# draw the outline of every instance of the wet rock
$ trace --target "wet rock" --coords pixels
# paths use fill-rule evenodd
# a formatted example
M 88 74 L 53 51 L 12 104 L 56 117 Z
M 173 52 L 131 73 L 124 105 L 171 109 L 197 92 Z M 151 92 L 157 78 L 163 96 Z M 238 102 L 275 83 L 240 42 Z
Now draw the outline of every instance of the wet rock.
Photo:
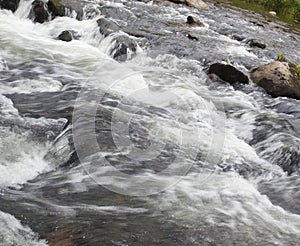
M 58 37 L 58 39 L 66 42 L 69 42 L 73 40 L 73 36 L 71 31 L 63 31 Z
M 232 39 L 233 39 L 237 41 L 242 41 L 246 38 L 245 37 L 235 34 L 232 35 Z
M 209 10 L 209 6 L 204 2 L 201 0 L 168 0 L 171 2 L 178 4 L 184 4 L 188 6 L 196 8 L 202 10 Z
M 265 44 L 261 41 L 255 39 L 251 39 L 246 42 L 251 46 L 249 47 L 255 47 L 259 48 L 264 49 L 266 48 L 266 44 Z
M 5 9 L 12 10 L 10 11 L 15 12 L 17 9 L 19 5 L 20 0 L 0 0 L 0 8 Z
M 108 18 L 111 18 L 124 21 L 128 21 L 135 20 L 136 18 L 134 15 L 124 8 L 120 8 L 111 6 L 104 6 L 103 8 L 102 6 L 100 10 L 102 15 Z
M 39 0 L 35 0 L 32 4 L 32 8 L 29 15 L 29 18 L 33 19 L 34 22 L 43 23 L 49 19 L 49 12 L 48 14 L 47 8 L 44 2 L 45 1 Z
M 250 21 L 250 22 L 255 25 L 260 27 L 264 27 L 264 26 L 261 22 L 254 20 Z
M 65 11 L 65 15 L 70 16 L 70 15 L 72 16 L 74 15 L 70 13 L 76 12 L 76 19 L 78 20 L 82 20 L 84 15 L 84 9 L 86 9 L 87 3 L 87 1 L 83 0 L 61 0 L 61 2 L 64 7 Z
M 101 12 L 99 6 L 96 6 L 92 4 L 87 4 L 89 5 L 84 6 L 84 9 L 83 18 L 87 20 L 96 18 L 97 17 L 101 15 Z
M 237 83 L 237 82 L 245 84 L 249 83 L 249 80 L 247 76 L 243 73 L 231 65 L 228 64 L 216 63 L 214 64 L 213 64 L 209 67 L 208 74 L 212 74 L 216 75 L 221 79 L 226 82 L 233 84 Z
M 119 61 L 124 61 L 130 58 L 130 54 L 134 54 L 136 52 L 137 48 L 137 44 L 133 39 L 128 36 L 124 34 L 116 34 L 121 30 L 120 28 L 116 23 L 110 20 L 103 18 L 101 18 L 97 20 L 97 25 L 98 23 L 100 33 L 106 37 L 110 35 L 114 35 L 113 38 L 113 42 L 115 42 L 115 46 L 111 49 L 111 56 L 115 59 Z
M 137 43 L 132 39 L 128 36 L 124 35 L 119 35 L 114 37 L 115 45 L 113 49 L 111 50 L 111 54 L 114 59 L 118 61 L 125 61 L 131 57 L 131 55 L 135 53 L 137 49 Z
M 97 23 L 99 27 L 100 33 L 104 35 L 105 37 L 113 33 L 120 31 L 120 27 L 114 22 L 104 18 L 101 18 L 97 20 Z
M 81 20 L 83 19 L 83 10 L 86 5 L 86 3 L 85 1 L 65 0 L 48 0 L 47 5 L 47 7 L 51 15 L 52 19 L 54 19 L 55 17 L 72 16 L 73 18 L 74 14 L 73 12 L 77 13 L 76 14 L 76 19 Z
M 267 93 L 274 97 L 283 96 L 298 99 L 300 99 L 300 76 L 299 65 L 298 67 L 294 64 L 287 62 L 274 61 L 270 63 L 257 68 L 251 71 L 251 80 L 259 86 L 264 88 Z
M 194 25 L 203 26 L 203 25 L 199 20 L 192 16 L 188 16 L 187 19 L 187 24 L 192 25 Z
M 65 7 L 62 2 L 61 0 L 49 0 L 47 4 L 49 10 L 52 16 L 52 18 L 54 18 L 58 16 L 65 16 L 66 11 Z
M 198 38 L 190 34 L 185 35 L 190 39 L 193 40 L 198 41 Z

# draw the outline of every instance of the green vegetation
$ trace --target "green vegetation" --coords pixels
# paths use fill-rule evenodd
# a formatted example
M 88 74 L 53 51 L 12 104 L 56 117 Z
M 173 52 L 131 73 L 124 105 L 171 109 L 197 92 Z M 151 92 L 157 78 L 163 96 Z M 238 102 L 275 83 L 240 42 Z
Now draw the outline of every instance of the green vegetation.
M 281 62 L 284 61 L 283 54 L 281 53 L 279 53 L 277 59 L 277 60 Z
M 278 12 L 279 14 L 283 14 L 292 16 L 294 19 L 295 20 L 300 21 L 300 0 L 246 0 L 249 2 L 255 2 L 262 5 L 268 9 L 268 10 L 272 10 Z
M 238 7 L 246 9 L 252 10 L 263 15 L 270 11 L 274 11 L 276 12 L 279 19 L 288 23 L 295 27 L 300 28 L 300 0 L 218 0 L 221 2 L 226 3 L 230 3 Z
M 296 66 L 295 71 L 297 77 L 300 77 L 300 66 Z

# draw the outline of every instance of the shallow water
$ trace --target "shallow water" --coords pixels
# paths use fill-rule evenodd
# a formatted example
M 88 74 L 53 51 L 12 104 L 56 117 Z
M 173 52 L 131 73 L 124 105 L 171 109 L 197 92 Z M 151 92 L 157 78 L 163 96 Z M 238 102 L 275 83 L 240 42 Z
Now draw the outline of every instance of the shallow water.
M 208 82 L 205 71 L 210 63 L 217 61 L 229 61 L 247 74 L 253 68 L 276 58 L 280 52 L 290 61 L 300 64 L 299 34 L 287 32 L 285 27 L 279 28 L 257 25 L 257 21 L 264 21 L 263 17 L 248 12 L 211 5 L 208 12 L 171 4 L 151 2 L 98 1 L 99 5 L 92 1 L 85 8 L 82 22 L 71 17 L 60 17 L 42 24 L 34 23 L 27 18 L 31 2 L 23 0 L 15 14 L 0 9 L 0 171 L 0 245 L 56 245 L 60 242 L 66 245 L 296 245 L 300 239 L 299 166 L 300 154 L 299 101 L 285 98 L 272 98 L 252 83 L 234 88 L 226 84 Z M 136 54 L 128 54 L 124 63 L 113 60 L 114 36 L 103 37 L 98 30 L 97 19 L 104 16 L 118 23 L 122 30 L 118 35 L 126 33 L 139 44 Z M 264 50 L 249 47 L 246 41 L 235 41 L 234 36 L 262 39 L 268 47 Z M 67 43 L 56 39 L 63 30 L 74 30 L 80 39 Z M 190 27 L 185 22 L 188 15 L 195 15 L 204 25 Z M 188 39 L 187 33 L 197 37 L 198 41 Z

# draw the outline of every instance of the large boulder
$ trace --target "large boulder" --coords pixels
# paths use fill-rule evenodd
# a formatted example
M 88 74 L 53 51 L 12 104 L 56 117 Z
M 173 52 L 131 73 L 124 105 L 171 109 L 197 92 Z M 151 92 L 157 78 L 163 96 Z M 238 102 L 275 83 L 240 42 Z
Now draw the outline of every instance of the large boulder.
M 35 0 L 32 4 L 32 8 L 29 15 L 29 18 L 33 19 L 34 22 L 43 23 L 49 19 L 49 12 L 48 14 L 47 8 L 44 2 L 45 1 L 39 0 Z
M 251 80 L 259 86 L 265 89 L 267 93 L 274 97 L 283 96 L 298 99 L 300 99 L 300 68 L 294 64 L 287 62 L 274 61 L 270 63 L 259 67 L 251 71 Z
M 222 80 L 231 84 L 240 83 L 246 84 L 249 83 L 249 80 L 247 76 L 243 73 L 237 69 L 233 66 L 228 64 L 218 63 L 214 63 L 209 67 L 208 74 L 212 74 L 216 75 Z
M 201 0 L 168 0 L 170 1 L 177 4 L 184 4 L 188 6 L 196 8 L 202 10 L 209 10 L 209 6 L 204 2 Z
M 15 12 L 17 9 L 19 5 L 20 0 L 0 0 L 0 8 L 11 10 L 13 12 Z

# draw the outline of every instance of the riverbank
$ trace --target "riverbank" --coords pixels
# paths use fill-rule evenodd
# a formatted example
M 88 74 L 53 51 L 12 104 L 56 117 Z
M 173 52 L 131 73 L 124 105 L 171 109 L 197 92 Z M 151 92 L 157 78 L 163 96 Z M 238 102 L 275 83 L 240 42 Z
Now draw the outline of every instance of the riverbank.
M 264 4 L 262 3 L 265 1 L 247 0 L 221 0 L 219 1 L 211 1 L 223 4 L 227 6 L 233 6 L 258 13 L 273 21 L 281 21 L 287 23 L 293 29 L 295 29 L 300 30 L 300 24 L 299 19 L 300 17 L 293 11 L 293 7 L 288 7 L 280 9 L 280 8 L 275 6 Z M 274 14 L 268 12 L 272 11 L 270 12 L 276 12 L 276 16 L 274 16 Z

